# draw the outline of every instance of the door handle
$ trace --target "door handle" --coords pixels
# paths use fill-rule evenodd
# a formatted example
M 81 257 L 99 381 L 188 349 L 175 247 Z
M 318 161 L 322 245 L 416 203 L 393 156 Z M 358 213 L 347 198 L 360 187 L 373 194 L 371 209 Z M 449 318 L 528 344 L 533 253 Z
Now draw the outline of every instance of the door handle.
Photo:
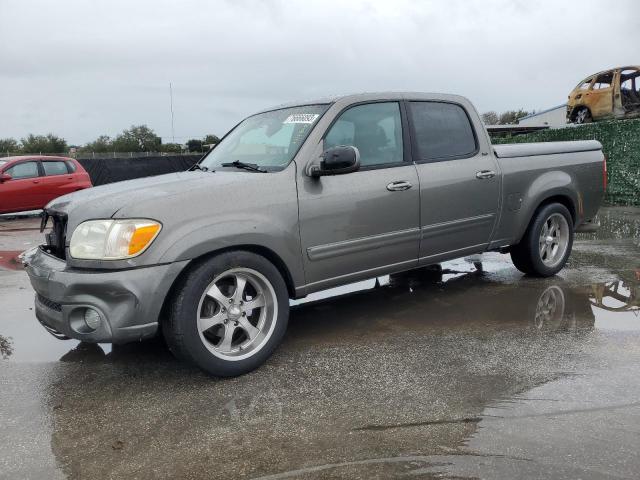
M 396 182 L 389 183 L 386 188 L 390 191 L 402 191 L 410 189 L 412 186 L 412 184 L 406 181 L 394 181 Z
M 37 180 L 33 180 L 32 183 L 37 184 L 40 182 Z
M 482 171 L 478 171 L 476 174 L 476 178 L 479 179 L 489 179 L 494 177 L 496 172 L 488 170 L 484 170 Z

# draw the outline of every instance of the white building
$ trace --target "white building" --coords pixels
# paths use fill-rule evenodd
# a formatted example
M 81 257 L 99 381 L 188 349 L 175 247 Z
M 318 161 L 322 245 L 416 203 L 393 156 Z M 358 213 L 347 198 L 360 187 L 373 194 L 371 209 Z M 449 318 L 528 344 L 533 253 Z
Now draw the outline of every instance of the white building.
M 566 117 L 566 103 L 552 108 L 548 109 L 520 118 L 517 125 L 526 126 L 547 126 L 551 128 L 561 128 L 567 126 Z

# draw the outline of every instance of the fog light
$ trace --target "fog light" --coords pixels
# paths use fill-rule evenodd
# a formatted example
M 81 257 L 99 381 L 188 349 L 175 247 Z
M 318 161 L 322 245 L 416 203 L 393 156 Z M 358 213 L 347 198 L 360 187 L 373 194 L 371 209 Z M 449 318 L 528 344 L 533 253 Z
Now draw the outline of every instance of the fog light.
M 97 329 L 100 324 L 101 320 L 99 313 L 95 310 L 90 308 L 86 308 L 83 315 L 84 321 L 87 327 L 91 330 Z

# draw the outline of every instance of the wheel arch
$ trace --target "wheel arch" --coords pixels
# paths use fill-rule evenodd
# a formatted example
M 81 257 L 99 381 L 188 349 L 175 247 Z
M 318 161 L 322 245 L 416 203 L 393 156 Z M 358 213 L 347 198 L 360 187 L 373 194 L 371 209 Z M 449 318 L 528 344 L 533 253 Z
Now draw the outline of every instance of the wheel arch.
M 589 114 L 593 119 L 593 115 L 591 110 L 587 105 L 583 104 L 579 104 L 574 106 L 570 113 L 569 118 L 572 123 L 575 122 L 577 112 L 581 110 L 582 109 L 586 109 L 589 113 Z
M 230 247 L 221 248 L 210 251 L 192 259 L 180 272 L 174 280 L 163 301 L 158 320 L 158 324 L 162 329 L 162 320 L 166 317 L 169 304 L 178 287 L 185 277 L 192 269 L 213 257 L 220 254 L 233 251 L 244 251 L 253 253 L 262 256 L 273 264 L 283 277 L 290 298 L 296 297 L 295 284 L 291 273 L 282 258 L 274 251 L 262 245 L 250 244 L 243 244 Z
M 576 204 L 571 196 L 567 193 L 554 193 L 556 194 L 551 194 L 538 201 L 535 208 L 530 213 L 527 218 L 529 218 L 519 234 L 517 239 L 518 244 L 536 217 L 539 211 L 548 205 L 553 203 L 557 203 L 561 204 L 567 208 L 572 218 L 573 227 L 575 228 L 578 218 L 578 214 Z

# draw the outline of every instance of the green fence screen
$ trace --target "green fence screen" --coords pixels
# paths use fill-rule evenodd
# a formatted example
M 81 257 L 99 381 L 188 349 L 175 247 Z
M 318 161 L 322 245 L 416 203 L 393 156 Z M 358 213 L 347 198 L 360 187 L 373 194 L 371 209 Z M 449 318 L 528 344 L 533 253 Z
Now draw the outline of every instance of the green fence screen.
M 602 143 L 604 152 L 607 157 L 608 173 L 608 187 L 605 202 L 610 205 L 631 205 L 640 206 L 640 119 L 600 122 L 558 129 L 543 130 L 529 134 L 495 138 L 491 139 L 494 144 L 558 141 L 583 140 L 595 139 Z

